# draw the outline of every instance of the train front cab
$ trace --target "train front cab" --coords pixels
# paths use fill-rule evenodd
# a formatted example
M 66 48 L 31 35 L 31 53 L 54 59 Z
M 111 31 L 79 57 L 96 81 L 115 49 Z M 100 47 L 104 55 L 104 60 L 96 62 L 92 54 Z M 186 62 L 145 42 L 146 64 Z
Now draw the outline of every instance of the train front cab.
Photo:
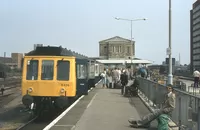
M 87 82 L 88 78 L 88 68 L 87 70 L 88 66 L 88 63 L 86 59 L 80 59 L 76 58 L 76 74 L 77 90 L 77 95 L 87 95 L 88 93 L 88 80 Z
M 40 106 L 37 104 L 43 104 L 43 101 L 47 101 L 46 100 L 50 101 L 50 105 L 54 100 L 54 105 L 60 108 L 66 107 L 69 103 L 69 99 L 74 98 L 76 95 L 76 86 L 75 61 L 75 57 L 62 57 L 44 56 L 46 57 L 38 56 L 25 56 L 24 61 L 22 79 L 22 101 L 25 106 L 31 105 L 33 103 L 38 105 L 35 106 Z

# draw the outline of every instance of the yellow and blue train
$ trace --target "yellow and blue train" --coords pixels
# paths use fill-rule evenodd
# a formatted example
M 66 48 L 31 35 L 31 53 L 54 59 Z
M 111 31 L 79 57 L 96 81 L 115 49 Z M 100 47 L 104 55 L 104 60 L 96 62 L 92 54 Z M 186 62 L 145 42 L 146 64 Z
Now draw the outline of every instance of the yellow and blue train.
M 25 106 L 29 106 L 33 104 L 33 109 L 36 114 L 42 110 L 52 108 L 50 107 L 60 108 L 62 109 L 68 107 L 70 103 L 74 101 L 78 97 L 82 95 L 87 95 L 90 88 L 94 86 L 97 81 L 98 81 L 99 73 L 103 72 L 103 64 L 95 62 L 87 57 L 74 52 L 62 47 L 42 46 L 43 47 L 38 47 L 34 50 L 26 54 L 23 59 L 22 85 L 22 101 Z

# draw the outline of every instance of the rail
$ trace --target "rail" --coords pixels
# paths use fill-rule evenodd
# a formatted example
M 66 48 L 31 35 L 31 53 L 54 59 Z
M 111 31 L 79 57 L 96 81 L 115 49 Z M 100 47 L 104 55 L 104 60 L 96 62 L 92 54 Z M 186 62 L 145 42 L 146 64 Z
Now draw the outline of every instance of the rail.
M 171 116 L 172 121 L 180 128 L 196 130 L 200 130 L 200 97 L 196 97 L 196 96 L 177 89 L 173 89 L 175 90 L 176 98 L 176 107 L 172 113 Z M 154 103 L 151 105 L 156 108 L 161 108 L 164 100 L 165 96 L 164 96 L 167 92 L 166 86 L 162 85 L 144 78 L 138 77 L 139 83 L 139 89 L 142 94 L 146 96 L 145 97 L 150 104 L 150 102 Z
M 15 79 L 9 79 L 4 81 L 0 81 L 0 90 L 2 96 L 4 93 L 4 91 L 9 90 L 15 88 L 21 83 L 21 79 L 19 78 Z

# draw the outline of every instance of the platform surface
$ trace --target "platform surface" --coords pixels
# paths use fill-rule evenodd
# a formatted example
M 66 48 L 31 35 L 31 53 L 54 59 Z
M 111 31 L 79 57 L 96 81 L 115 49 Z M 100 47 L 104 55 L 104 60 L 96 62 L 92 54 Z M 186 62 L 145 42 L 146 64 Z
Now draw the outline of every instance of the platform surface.
M 149 113 L 148 109 L 146 107 L 139 98 L 140 97 L 135 97 L 129 98 L 125 97 L 120 94 L 121 89 L 110 89 L 96 88 L 90 92 L 88 96 L 87 96 L 82 100 L 71 110 L 57 123 L 50 129 L 53 130 L 135 130 L 133 129 L 140 130 L 145 130 L 147 129 L 132 128 L 129 123 L 128 120 L 130 117 L 134 117 L 136 119 L 140 119 L 140 117 L 145 115 L 145 114 Z M 157 125 L 154 121 L 151 126 L 148 130 L 156 130 L 156 125 Z

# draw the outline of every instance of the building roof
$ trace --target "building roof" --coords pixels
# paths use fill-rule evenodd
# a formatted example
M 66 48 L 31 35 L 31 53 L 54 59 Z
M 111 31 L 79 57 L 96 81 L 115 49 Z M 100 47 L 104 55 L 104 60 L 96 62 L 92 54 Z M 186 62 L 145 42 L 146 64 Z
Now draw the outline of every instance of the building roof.
M 117 36 L 110 38 L 100 41 L 99 43 L 106 42 L 117 41 L 130 42 L 132 41 L 128 39 L 127 39 Z M 132 42 L 134 42 L 133 40 Z
M 154 61 L 144 60 L 134 60 L 134 58 L 131 62 L 131 60 L 96 60 L 98 61 L 105 64 L 122 64 L 126 63 L 131 64 L 129 63 L 138 64 L 152 64 L 153 62 Z

